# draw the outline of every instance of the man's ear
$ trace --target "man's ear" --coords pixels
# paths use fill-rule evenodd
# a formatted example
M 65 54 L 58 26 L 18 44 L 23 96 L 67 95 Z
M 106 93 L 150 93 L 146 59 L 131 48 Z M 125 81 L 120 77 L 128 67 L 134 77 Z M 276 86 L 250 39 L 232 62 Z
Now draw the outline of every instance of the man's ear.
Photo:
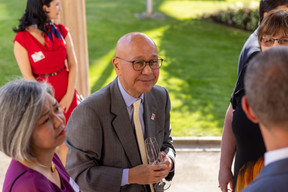
M 119 65 L 118 61 L 116 57 L 113 57 L 112 60 L 113 66 L 118 76 L 120 75 L 118 74 L 120 69 L 119 66 Z
M 247 98 L 245 94 L 242 98 L 242 108 L 246 115 L 252 122 L 257 123 L 258 123 L 258 120 L 255 115 L 247 100 Z

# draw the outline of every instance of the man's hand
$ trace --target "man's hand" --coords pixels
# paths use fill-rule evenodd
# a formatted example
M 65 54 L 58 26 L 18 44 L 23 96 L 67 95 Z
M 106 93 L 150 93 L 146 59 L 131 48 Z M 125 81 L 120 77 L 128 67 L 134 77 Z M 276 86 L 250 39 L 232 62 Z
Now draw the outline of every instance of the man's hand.
M 159 182 L 169 174 L 169 169 L 166 163 L 161 163 L 158 165 L 140 165 L 129 169 L 128 182 L 131 184 L 151 184 Z
M 161 156 L 162 160 L 160 164 L 166 164 L 167 166 L 167 170 L 168 172 L 166 176 L 164 177 L 167 177 L 173 166 L 173 162 L 170 157 L 167 156 L 165 152 L 161 151 L 160 154 L 161 152 Z

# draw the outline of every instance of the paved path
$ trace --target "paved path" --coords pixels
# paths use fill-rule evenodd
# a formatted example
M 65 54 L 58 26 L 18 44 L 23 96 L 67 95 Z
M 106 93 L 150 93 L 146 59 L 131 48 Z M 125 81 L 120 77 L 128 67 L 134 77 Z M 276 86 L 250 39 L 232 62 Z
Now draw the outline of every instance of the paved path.
M 219 163 L 220 152 L 219 148 L 212 149 L 208 149 L 204 147 L 204 148 L 181 149 L 177 149 L 176 166 L 176 171 L 171 187 L 166 192 L 215 192 L 219 191 L 218 186 L 217 178 Z M 2 190 L 3 183 L 4 181 L 5 173 L 9 164 L 10 160 L 7 156 L 0 152 L 0 190 Z
M 218 187 L 218 174 L 220 154 L 220 150 L 205 151 L 201 150 L 194 150 L 190 151 L 177 151 L 176 164 L 176 170 L 175 175 L 172 182 L 171 187 L 167 192 L 215 192 L 219 191 Z

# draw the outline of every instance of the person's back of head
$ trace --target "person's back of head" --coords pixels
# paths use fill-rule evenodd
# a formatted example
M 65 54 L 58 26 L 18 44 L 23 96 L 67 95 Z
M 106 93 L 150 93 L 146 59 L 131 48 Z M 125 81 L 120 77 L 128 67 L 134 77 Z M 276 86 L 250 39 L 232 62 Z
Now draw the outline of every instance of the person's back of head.
M 278 8 L 280 6 L 287 6 L 288 8 L 288 0 L 261 0 L 260 3 L 259 7 L 259 11 L 260 23 L 261 23 L 264 17 L 264 13 L 267 13 L 273 10 Z
M 275 127 L 286 127 L 288 132 L 288 101 L 287 97 L 288 93 L 288 88 L 287 84 L 288 80 L 288 46 L 279 46 L 268 50 L 259 54 L 251 60 L 248 66 L 245 77 L 245 81 L 244 81 L 247 100 L 253 111 L 255 116 L 266 128 Z

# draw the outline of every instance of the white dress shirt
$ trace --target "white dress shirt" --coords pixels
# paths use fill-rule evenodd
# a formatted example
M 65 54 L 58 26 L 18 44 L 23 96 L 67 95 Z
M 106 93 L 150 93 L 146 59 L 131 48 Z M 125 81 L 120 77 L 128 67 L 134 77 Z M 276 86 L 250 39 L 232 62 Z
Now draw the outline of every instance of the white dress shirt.
M 267 165 L 276 161 L 282 160 L 283 159 L 288 158 L 288 147 L 284 148 L 278 149 L 270 151 L 269 151 L 264 154 L 264 163 L 266 167 Z

